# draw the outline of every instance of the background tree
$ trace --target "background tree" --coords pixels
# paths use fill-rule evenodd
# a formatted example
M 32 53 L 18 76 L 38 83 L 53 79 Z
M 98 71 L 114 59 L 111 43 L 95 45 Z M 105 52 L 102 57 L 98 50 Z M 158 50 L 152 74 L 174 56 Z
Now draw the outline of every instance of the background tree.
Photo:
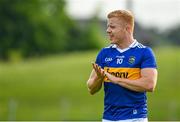
M 62 52 L 67 51 L 79 50 L 92 48 L 96 48 L 98 47 L 94 42 L 88 41 L 84 39 L 84 31 L 71 19 L 67 15 L 64 10 L 65 4 L 65 0 L 7 0 L 1 0 L 0 3 L 0 59 L 9 59 L 13 54 L 17 54 L 24 57 L 49 54 Z M 81 42 L 84 41 L 84 43 Z

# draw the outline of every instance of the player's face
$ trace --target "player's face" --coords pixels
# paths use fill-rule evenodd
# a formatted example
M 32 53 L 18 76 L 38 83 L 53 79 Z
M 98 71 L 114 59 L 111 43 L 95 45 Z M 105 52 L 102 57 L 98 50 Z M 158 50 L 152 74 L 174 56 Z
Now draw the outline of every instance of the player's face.
M 107 26 L 107 30 L 106 30 L 110 41 L 111 41 L 112 44 L 116 44 L 123 40 L 124 40 L 125 36 L 125 29 L 126 31 L 125 26 L 122 21 L 122 20 L 119 19 L 115 17 L 111 17 L 113 18 L 108 19 Z

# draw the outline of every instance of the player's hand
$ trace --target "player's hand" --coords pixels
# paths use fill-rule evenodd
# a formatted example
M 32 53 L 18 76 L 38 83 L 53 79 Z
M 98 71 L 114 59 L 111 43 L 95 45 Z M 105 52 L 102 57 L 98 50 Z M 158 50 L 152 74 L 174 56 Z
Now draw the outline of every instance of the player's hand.
M 107 72 L 105 72 L 106 77 L 113 83 L 117 84 L 120 80 L 119 79 L 119 78 L 114 76 Z
M 105 76 L 104 70 L 99 66 L 97 65 L 99 64 L 92 63 L 93 68 L 95 71 L 98 77 L 98 79 L 99 79 L 103 80 Z

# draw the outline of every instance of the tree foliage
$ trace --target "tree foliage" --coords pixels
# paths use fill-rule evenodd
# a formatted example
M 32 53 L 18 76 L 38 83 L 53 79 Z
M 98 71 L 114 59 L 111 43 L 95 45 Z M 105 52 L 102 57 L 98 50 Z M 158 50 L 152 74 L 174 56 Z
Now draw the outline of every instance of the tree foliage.
M 166 36 L 170 42 L 176 45 L 180 45 L 180 25 L 178 26 L 177 26 L 169 31 L 170 32 L 167 32 Z
M 1 0 L 0 3 L 0 59 L 8 59 L 14 51 L 24 57 L 27 57 L 37 55 L 42 55 L 52 53 L 60 53 L 58 52 L 77 50 L 87 48 L 96 48 L 97 44 L 90 41 L 85 41 L 83 36 L 85 35 L 84 31 L 78 27 L 76 23 L 68 17 L 64 10 L 65 4 L 65 0 Z M 84 39 L 85 44 L 80 43 Z

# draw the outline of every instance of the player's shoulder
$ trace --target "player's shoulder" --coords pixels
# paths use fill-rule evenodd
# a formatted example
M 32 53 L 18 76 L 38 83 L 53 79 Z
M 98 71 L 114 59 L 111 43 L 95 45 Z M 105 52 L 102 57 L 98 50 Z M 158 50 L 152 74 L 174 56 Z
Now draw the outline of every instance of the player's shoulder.
M 141 55 L 143 57 L 152 57 L 153 56 L 154 58 L 154 53 L 151 47 L 143 45 L 142 43 L 138 42 L 137 43 L 135 46 L 135 49 L 137 49 L 135 52 L 139 55 Z
M 111 44 L 107 46 L 102 48 L 99 52 L 101 53 L 105 53 L 112 50 L 116 48 L 116 45 L 115 44 Z
M 138 49 L 144 52 L 145 51 L 152 51 L 151 47 L 144 45 L 141 43 L 137 41 L 136 42 L 133 47 L 133 48 Z
M 144 45 L 136 40 L 135 40 L 134 44 L 130 47 L 133 48 L 143 50 L 147 48 L 148 48 L 148 47 Z
M 142 49 L 146 49 L 147 48 L 148 50 L 149 47 L 144 45 L 136 40 L 135 38 L 134 41 L 130 46 L 130 48 L 135 48 Z M 109 46 L 105 47 L 102 49 L 103 51 L 106 50 L 111 50 L 119 47 L 115 44 L 110 44 Z
M 135 41 L 133 44 L 131 44 L 129 48 L 132 49 L 133 53 L 135 48 L 135 51 L 137 51 L 137 53 L 142 52 L 152 52 L 152 49 L 148 46 L 146 46 L 136 40 Z M 118 51 L 116 49 L 119 47 L 115 44 L 110 44 L 110 45 L 103 48 L 99 51 L 100 54 L 113 53 L 113 51 Z

